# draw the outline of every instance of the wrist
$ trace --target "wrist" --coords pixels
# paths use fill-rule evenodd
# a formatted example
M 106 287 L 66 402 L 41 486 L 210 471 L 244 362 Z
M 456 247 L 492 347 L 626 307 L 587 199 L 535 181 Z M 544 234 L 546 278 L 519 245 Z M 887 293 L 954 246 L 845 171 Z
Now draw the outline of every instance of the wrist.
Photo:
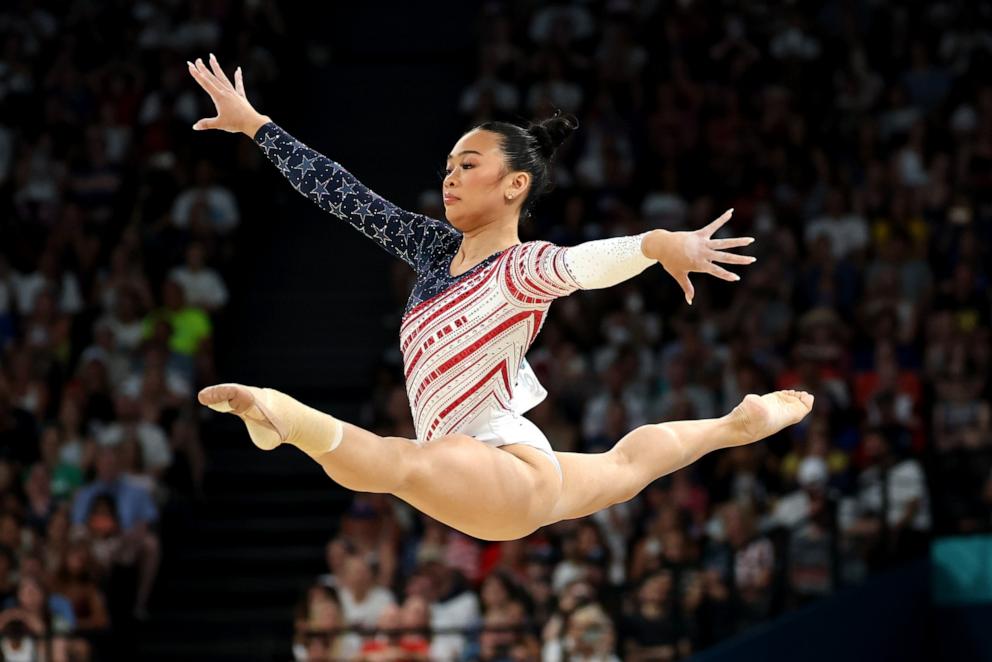
M 272 121 L 270 117 L 266 115 L 256 114 L 245 126 L 242 130 L 243 133 L 253 140 L 261 127 Z
M 664 262 L 666 256 L 670 253 L 673 242 L 672 232 L 662 229 L 655 229 L 645 233 L 641 243 L 641 250 L 645 257 Z

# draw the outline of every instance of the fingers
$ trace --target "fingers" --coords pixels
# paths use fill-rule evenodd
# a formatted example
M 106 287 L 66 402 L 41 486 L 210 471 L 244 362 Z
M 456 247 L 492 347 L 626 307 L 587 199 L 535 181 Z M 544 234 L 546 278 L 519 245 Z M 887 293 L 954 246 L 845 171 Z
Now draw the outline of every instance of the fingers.
M 231 82 L 219 64 L 219 63 L 213 53 L 209 53 L 209 57 L 210 67 L 212 72 L 216 77 L 220 83 L 230 90 L 234 91 L 235 89 Z
M 733 212 L 733 208 L 726 211 L 718 218 L 703 228 L 701 232 L 707 236 L 710 236 L 726 223 L 731 217 Z
M 209 95 L 216 105 L 218 104 L 220 97 L 224 92 L 217 84 L 209 79 L 210 74 L 206 74 L 196 65 L 187 61 L 190 73 L 194 78 Z
M 705 272 L 726 281 L 735 282 L 740 280 L 739 276 L 711 262 Z
M 708 241 L 708 247 L 712 249 L 719 250 L 742 247 L 749 245 L 754 242 L 754 237 L 741 237 L 739 238 L 717 239 L 712 239 Z
M 726 252 L 714 251 L 710 254 L 709 259 L 713 262 L 717 262 L 742 265 L 751 264 L 756 261 L 756 257 Z
M 199 74 L 203 82 L 219 95 L 223 95 L 227 91 L 203 62 L 201 57 L 195 60 L 194 67 Z
M 213 117 L 211 118 L 205 118 L 197 121 L 192 128 L 195 130 L 204 130 L 209 129 L 222 128 L 219 123 L 220 119 L 219 117 Z
M 684 293 L 687 304 L 691 305 L 694 297 L 694 288 L 689 278 L 688 272 L 682 272 L 684 273 L 672 274 L 673 276 L 681 287 Z
M 246 99 L 246 97 L 243 80 L 242 71 L 239 65 L 235 72 L 235 88 L 237 93 L 242 97 Z

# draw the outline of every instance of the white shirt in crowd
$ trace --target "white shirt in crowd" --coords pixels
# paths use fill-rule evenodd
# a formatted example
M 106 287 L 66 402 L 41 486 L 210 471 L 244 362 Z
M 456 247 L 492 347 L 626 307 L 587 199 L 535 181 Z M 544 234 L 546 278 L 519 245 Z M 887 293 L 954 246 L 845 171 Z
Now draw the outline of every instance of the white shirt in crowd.
M 203 195 L 206 199 L 208 218 L 211 228 L 221 234 L 225 234 L 237 226 L 240 220 L 239 212 L 234 195 L 224 187 L 215 185 L 205 188 L 192 188 L 180 194 L 175 201 L 172 210 L 172 222 L 176 227 L 184 229 L 189 227 L 191 213 L 198 196 Z
M 465 591 L 444 602 L 436 602 L 431 605 L 431 627 L 436 630 L 441 629 L 470 628 L 477 625 L 481 615 L 478 599 L 472 591 Z M 460 659 L 465 645 L 465 637 L 460 634 L 436 634 L 431 642 L 430 659 L 435 660 L 445 660 Z
M 168 467 L 172 461 L 172 453 L 167 436 L 160 426 L 144 420 L 135 424 L 115 422 L 104 426 L 98 433 L 96 438 L 99 445 L 113 446 L 123 442 L 128 428 L 133 426 L 135 435 L 141 448 L 143 466 L 146 470 L 153 471 Z
M 895 526 L 903 518 L 910 503 L 917 499 L 921 501 L 908 526 L 918 531 L 928 531 L 931 527 L 931 519 L 929 499 L 925 475 L 919 463 L 913 459 L 907 459 L 894 465 L 889 469 L 887 479 L 888 506 L 887 521 L 889 526 Z M 847 529 L 856 517 L 880 513 L 882 509 L 882 475 L 876 465 L 867 469 L 858 477 L 857 495 L 851 500 L 846 500 L 841 510 L 841 526 Z
M 359 625 L 367 627 L 376 627 L 379 618 L 384 609 L 395 603 L 392 592 L 385 587 L 375 586 L 368 591 L 362 601 L 357 601 L 351 590 L 346 587 L 340 586 L 338 591 L 345 619 L 349 625 Z
M 227 302 L 229 294 L 224 281 L 215 270 L 208 268 L 193 270 L 186 266 L 180 266 L 172 269 L 168 277 L 179 283 L 183 290 L 187 304 L 191 306 L 212 309 L 224 306 Z
M 37 296 L 50 284 L 44 275 L 37 271 L 27 274 L 15 274 L 14 285 L 19 311 L 27 316 L 33 312 Z M 78 313 L 83 308 L 83 302 L 78 281 L 72 272 L 65 272 L 62 277 L 62 281 L 58 294 L 57 307 L 63 313 L 71 315 Z
M 862 216 L 855 214 L 846 214 L 838 217 L 822 216 L 814 219 L 807 224 L 804 238 L 807 244 L 811 244 L 818 236 L 825 235 L 831 240 L 832 253 L 836 259 L 841 259 L 853 252 L 867 247 L 870 239 L 867 221 Z

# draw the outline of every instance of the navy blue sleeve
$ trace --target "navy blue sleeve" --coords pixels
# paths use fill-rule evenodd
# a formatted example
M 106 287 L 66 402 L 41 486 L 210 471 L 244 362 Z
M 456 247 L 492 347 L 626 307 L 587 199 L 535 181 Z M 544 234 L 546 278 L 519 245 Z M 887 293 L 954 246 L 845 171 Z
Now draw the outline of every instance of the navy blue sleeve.
M 384 250 L 406 262 L 418 272 L 428 254 L 437 252 L 450 242 L 460 240 L 460 233 L 447 223 L 401 209 L 369 189 L 338 163 L 304 145 L 272 121 L 262 126 L 253 139 L 298 192 L 308 198 L 324 210 L 345 221 L 381 246 Z

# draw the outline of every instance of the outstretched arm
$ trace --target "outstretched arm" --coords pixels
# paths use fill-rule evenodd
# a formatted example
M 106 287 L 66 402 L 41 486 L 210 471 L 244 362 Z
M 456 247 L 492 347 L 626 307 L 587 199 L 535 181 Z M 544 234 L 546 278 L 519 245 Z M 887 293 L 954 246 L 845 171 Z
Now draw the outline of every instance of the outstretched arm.
M 308 198 L 324 210 L 345 221 L 393 255 L 402 259 L 416 269 L 419 262 L 419 254 L 435 243 L 453 239 L 458 233 L 454 228 L 438 220 L 403 210 L 366 187 L 355 177 L 338 163 L 304 145 L 272 121 L 261 126 L 253 139 L 298 192 Z
M 731 209 L 714 222 L 699 230 L 691 232 L 674 232 L 658 229 L 635 235 L 596 240 L 570 247 L 559 247 L 547 242 L 530 242 L 524 249 L 520 260 L 515 263 L 518 269 L 519 292 L 524 299 L 543 299 L 564 296 L 578 289 L 598 289 L 610 287 L 631 278 L 658 261 L 675 278 L 685 292 L 686 302 L 691 303 L 695 291 L 687 275 L 691 272 L 705 272 L 730 282 L 740 279 L 715 263 L 751 264 L 756 258 L 727 252 L 722 249 L 745 246 L 753 242 L 753 238 L 711 239 L 712 234 L 730 219 Z
M 457 230 L 438 220 L 403 210 L 370 190 L 338 163 L 304 145 L 264 115 L 259 114 L 247 101 L 240 67 L 236 70 L 234 84 L 230 82 L 211 53 L 209 70 L 201 59 L 189 64 L 190 73 L 211 97 L 217 109 L 218 116 L 198 121 L 193 128 L 197 130 L 214 129 L 244 133 L 253 139 L 297 191 L 326 211 L 344 220 L 392 254 L 418 269 L 419 257 L 436 243 L 459 238 Z

